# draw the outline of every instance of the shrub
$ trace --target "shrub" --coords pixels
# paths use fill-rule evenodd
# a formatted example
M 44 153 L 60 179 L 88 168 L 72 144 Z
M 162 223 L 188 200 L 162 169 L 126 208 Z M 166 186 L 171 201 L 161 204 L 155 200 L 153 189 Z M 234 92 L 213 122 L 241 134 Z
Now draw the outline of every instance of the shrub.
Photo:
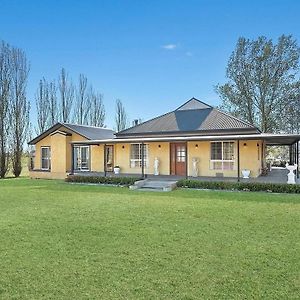
M 300 193 L 300 185 L 295 184 L 295 185 L 284 184 L 272 183 L 262 183 L 240 182 L 231 182 L 201 181 L 184 179 L 177 181 L 177 186 L 179 187 L 194 188 L 203 189 L 226 190 L 249 191 L 261 191 L 279 193 Z
M 114 177 L 94 176 L 86 176 L 74 175 L 70 175 L 66 178 L 65 182 L 79 183 L 83 183 L 104 184 L 110 184 L 114 185 L 127 186 L 132 185 L 136 182 L 134 181 L 140 180 L 140 178 L 130 177 Z

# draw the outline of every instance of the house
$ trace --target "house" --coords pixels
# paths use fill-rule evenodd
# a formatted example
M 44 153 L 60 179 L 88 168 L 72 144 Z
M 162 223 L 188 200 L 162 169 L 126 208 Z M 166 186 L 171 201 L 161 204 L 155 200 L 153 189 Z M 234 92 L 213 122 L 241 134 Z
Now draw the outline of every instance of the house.
M 109 129 L 70 124 L 58 123 L 28 143 L 35 146 L 35 158 L 34 167 L 30 172 L 30 178 L 64 178 L 69 174 L 79 173 L 84 174 L 97 174 L 106 176 L 112 174 L 114 166 L 119 166 L 121 170 L 121 176 L 127 174 L 142 176 L 153 175 L 159 171 L 159 175 L 221 177 L 234 177 L 239 179 L 243 170 L 250 170 L 250 177 L 258 177 L 265 166 L 265 150 L 267 145 L 290 145 L 290 163 L 298 163 L 298 147 L 299 135 L 274 134 L 261 133 L 259 129 L 252 125 L 199 100 L 192 98 L 175 110 L 142 123 L 115 134 Z
M 58 123 L 53 126 L 29 142 L 29 145 L 35 145 L 35 155 L 32 169 L 30 171 L 30 177 L 34 178 L 57 179 L 62 179 L 66 178 L 67 174 L 71 173 L 73 169 L 83 171 L 94 170 L 98 170 L 100 166 L 103 166 L 103 162 L 104 156 L 101 148 L 95 145 L 94 146 L 84 145 L 77 146 L 72 143 L 76 142 L 91 141 L 97 139 L 114 139 L 114 132 L 109 129 L 63 123 Z

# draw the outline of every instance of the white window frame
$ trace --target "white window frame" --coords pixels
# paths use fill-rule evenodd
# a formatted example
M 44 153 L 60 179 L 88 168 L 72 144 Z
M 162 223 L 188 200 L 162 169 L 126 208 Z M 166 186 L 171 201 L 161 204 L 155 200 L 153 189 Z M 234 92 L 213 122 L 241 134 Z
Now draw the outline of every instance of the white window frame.
M 141 149 L 143 144 L 144 146 L 145 151 L 144 154 L 144 167 L 148 168 L 149 164 L 149 144 L 136 143 L 132 143 L 130 147 L 130 160 L 129 162 L 130 168 L 142 168 L 142 149 Z M 133 150 L 132 152 L 132 147 L 136 145 L 138 145 L 138 158 L 132 158 Z
M 73 156 L 73 163 L 74 169 L 75 171 L 86 172 L 90 171 L 90 146 L 82 145 L 74 145 L 73 150 L 74 151 Z M 87 149 L 87 168 L 82 168 L 81 153 L 81 151 L 83 148 Z M 77 149 L 78 148 L 79 150 L 79 159 L 78 159 L 80 167 L 78 168 L 76 168 L 75 157 L 75 152 Z
M 236 149 L 235 151 L 236 146 L 236 142 L 231 140 L 227 140 L 223 141 L 211 141 L 210 144 L 210 168 L 211 170 L 222 171 L 231 171 L 236 170 L 236 158 L 235 160 L 236 154 Z M 221 143 L 222 147 L 222 159 L 212 159 L 212 143 Z M 230 160 L 228 160 L 224 159 L 224 143 L 233 143 L 233 158 Z M 232 169 L 224 168 L 224 163 L 233 163 L 233 165 Z M 214 163 L 217 163 L 221 163 L 222 167 L 221 169 L 214 168 Z
M 51 170 L 51 147 L 49 146 L 41 146 L 41 170 L 47 171 Z M 47 149 L 48 156 L 47 157 L 43 157 L 43 149 Z M 43 168 L 43 162 L 45 159 L 48 163 L 48 167 L 47 168 Z

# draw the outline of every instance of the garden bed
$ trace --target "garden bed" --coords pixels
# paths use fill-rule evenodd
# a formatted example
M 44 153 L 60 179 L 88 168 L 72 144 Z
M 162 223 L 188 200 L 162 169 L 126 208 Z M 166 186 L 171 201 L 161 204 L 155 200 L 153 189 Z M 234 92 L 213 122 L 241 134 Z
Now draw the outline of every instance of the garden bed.
M 242 191 L 270 192 L 277 193 L 293 193 L 300 194 L 300 185 L 296 184 L 294 185 L 288 184 L 270 183 L 266 183 L 234 182 L 227 182 L 205 181 L 192 180 L 186 179 L 182 179 L 177 182 L 177 187 L 191 188 L 202 189 L 223 190 Z
M 134 177 L 114 177 L 94 176 L 87 176 L 73 175 L 69 175 L 66 179 L 65 181 L 71 183 L 78 183 L 95 184 L 121 186 L 128 186 L 133 185 L 136 181 L 140 180 L 140 178 Z

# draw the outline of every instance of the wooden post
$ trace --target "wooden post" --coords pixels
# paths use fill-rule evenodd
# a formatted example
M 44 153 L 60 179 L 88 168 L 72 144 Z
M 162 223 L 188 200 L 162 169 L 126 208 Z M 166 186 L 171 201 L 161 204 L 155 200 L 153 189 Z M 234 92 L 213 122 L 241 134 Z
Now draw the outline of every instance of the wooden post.
M 240 182 L 240 140 L 238 140 L 237 143 L 237 164 L 238 178 L 238 182 Z
M 290 145 L 289 148 L 289 163 L 291 166 L 292 162 L 292 145 Z
M 142 142 L 141 146 L 142 144 L 141 155 L 141 161 L 142 175 L 143 180 L 144 178 L 144 174 L 145 176 L 144 171 L 144 142 Z

